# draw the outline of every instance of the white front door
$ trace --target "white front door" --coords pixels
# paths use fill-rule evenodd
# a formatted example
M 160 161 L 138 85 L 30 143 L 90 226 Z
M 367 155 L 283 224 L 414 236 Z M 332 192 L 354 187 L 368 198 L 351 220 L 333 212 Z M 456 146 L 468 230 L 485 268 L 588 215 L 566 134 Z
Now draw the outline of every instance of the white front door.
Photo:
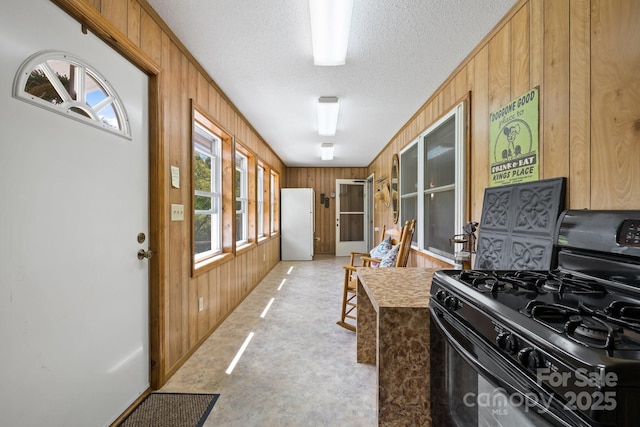
M 149 385 L 149 261 L 137 259 L 137 251 L 148 248 L 148 77 L 94 36 L 81 33 L 81 26 L 50 1 L 34 0 L 4 0 L 0 17 L 0 130 L 0 294 L 0 362 L 3 385 L 0 389 L 0 426 L 102 426 L 111 424 Z M 66 51 L 83 60 L 105 77 L 120 96 L 129 117 L 133 139 L 127 139 L 11 97 L 11 84 L 22 62 L 31 55 L 42 50 Z M 147 236 L 143 243 L 138 242 L 139 232 Z
M 336 256 L 345 256 L 349 255 L 351 251 L 367 252 L 366 229 L 366 180 L 356 180 L 336 179 L 336 188 L 338 193 L 336 199 Z

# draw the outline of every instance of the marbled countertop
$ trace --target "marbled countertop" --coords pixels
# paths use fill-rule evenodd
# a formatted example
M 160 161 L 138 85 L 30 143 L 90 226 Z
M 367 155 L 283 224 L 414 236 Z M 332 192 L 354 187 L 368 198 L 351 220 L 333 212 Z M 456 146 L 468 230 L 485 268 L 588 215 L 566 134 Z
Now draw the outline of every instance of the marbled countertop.
M 439 269 L 425 268 L 413 268 L 409 267 L 399 268 L 357 268 L 357 274 L 377 312 L 382 308 L 427 308 L 429 304 L 431 279 L 434 272 Z

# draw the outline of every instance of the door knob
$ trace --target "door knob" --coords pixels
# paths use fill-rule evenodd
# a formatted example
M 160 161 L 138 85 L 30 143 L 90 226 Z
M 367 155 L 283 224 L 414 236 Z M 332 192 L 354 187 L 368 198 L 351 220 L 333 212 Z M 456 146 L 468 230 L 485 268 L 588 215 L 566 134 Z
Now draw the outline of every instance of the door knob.
M 138 259 L 141 260 L 145 258 L 150 259 L 153 255 L 153 251 L 149 250 L 150 251 L 145 251 L 144 249 L 140 249 L 137 254 Z

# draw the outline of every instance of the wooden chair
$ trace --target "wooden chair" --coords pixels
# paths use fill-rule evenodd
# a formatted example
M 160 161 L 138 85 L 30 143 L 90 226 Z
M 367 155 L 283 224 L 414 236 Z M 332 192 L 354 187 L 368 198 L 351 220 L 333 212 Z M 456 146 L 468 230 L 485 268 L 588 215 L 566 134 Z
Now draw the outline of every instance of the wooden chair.
M 343 293 L 342 304 L 341 317 L 337 324 L 347 329 L 354 331 L 356 330 L 357 286 L 357 277 L 356 272 L 358 267 L 377 267 L 383 259 L 371 258 L 370 253 L 352 252 L 350 256 L 350 265 L 343 265 L 344 273 Z M 405 225 L 400 229 L 392 229 L 383 231 L 381 242 L 390 237 L 392 247 L 397 246 L 398 254 L 394 267 L 406 267 L 411 247 L 411 243 L 415 227 L 415 219 L 411 221 L 406 221 Z
M 343 265 L 344 273 L 343 299 L 341 320 L 336 323 L 355 332 L 355 326 L 346 322 L 346 319 L 351 319 L 355 321 L 355 314 L 350 313 L 356 308 L 355 299 L 356 295 L 355 290 L 357 284 L 356 281 L 357 279 L 355 273 L 358 267 L 364 266 L 364 262 L 362 261 L 361 257 L 370 255 L 370 252 L 350 252 L 350 265 Z M 382 225 L 381 238 L 379 243 L 381 243 L 393 233 L 398 230 L 392 230 L 386 231 L 386 225 Z

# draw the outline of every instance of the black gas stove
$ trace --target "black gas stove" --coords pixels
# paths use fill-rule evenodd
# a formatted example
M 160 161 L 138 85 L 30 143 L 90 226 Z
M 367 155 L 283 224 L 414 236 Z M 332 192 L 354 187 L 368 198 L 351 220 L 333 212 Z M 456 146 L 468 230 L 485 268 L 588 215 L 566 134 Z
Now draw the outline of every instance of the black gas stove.
M 557 223 L 554 239 L 554 266 L 548 270 L 445 270 L 435 272 L 431 288 L 431 309 L 434 321 L 446 339 L 450 355 L 445 358 L 451 371 L 445 385 L 449 390 L 448 406 L 462 408 L 463 417 L 451 416 L 451 425 L 467 426 L 527 423 L 517 425 L 616 426 L 636 425 L 640 417 L 640 211 L 607 211 L 569 210 L 562 213 Z M 455 364 L 473 367 L 478 376 L 478 381 L 471 375 L 465 380 L 470 391 L 455 397 L 454 377 L 464 370 Z M 483 400 L 467 398 L 471 394 L 477 397 L 485 393 L 489 397 L 501 396 L 507 406 L 482 405 Z

